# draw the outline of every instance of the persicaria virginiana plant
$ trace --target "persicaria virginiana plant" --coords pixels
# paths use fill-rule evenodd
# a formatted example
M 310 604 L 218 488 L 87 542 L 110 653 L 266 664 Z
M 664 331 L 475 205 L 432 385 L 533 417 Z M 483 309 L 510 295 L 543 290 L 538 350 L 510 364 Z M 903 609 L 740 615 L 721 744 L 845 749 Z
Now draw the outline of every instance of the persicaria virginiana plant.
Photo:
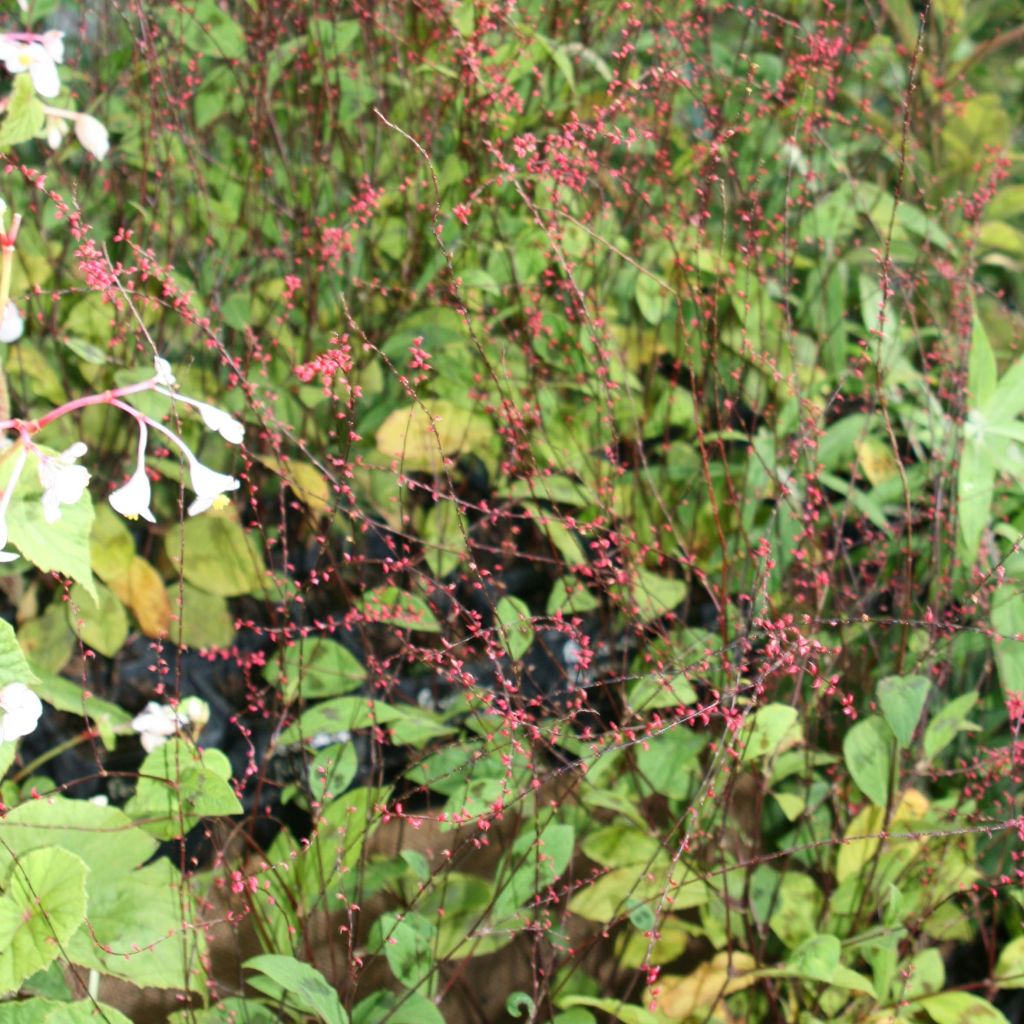
M 1024 363 L 1021 359 L 1024 248 L 1019 7 L 1012 0 L 762 3 L 493 0 L 197 0 L 60 3 L 24 0 L 1 23 L 0 222 L 0 1015 L 4 1020 L 425 1022 L 995 1022 L 1020 1020 L 1024 967 L 1021 765 L 1024 754 Z

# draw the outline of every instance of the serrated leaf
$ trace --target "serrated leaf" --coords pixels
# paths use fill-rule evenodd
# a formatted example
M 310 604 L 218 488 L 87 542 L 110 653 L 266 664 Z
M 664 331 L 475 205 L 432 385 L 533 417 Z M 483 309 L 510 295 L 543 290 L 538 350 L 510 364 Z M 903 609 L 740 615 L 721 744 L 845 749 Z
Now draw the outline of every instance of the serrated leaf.
M 90 534 L 95 516 L 90 493 L 86 490 L 77 504 L 61 506 L 61 518 L 54 523 L 48 523 L 44 516 L 38 477 L 38 459 L 29 456 L 6 516 L 10 542 L 28 560 L 44 573 L 57 572 L 75 581 L 91 595 L 95 595 L 95 580 L 91 570 Z
M 19 74 L 14 77 L 14 82 L 9 99 L 6 116 L 0 126 L 0 147 L 7 148 L 33 139 L 42 131 L 45 119 L 44 104 L 36 95 L 33 83 L 29 74 Z

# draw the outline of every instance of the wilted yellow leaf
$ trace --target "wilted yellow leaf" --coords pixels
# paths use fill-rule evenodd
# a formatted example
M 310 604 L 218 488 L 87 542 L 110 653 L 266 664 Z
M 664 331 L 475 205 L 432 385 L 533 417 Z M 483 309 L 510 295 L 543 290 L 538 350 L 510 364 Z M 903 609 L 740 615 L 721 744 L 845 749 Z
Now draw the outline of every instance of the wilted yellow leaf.
M 656 1001 L 658 1010 L 664 1016 L 675 1021 L 684 1021 L 695 1013 L 711 1009 L 720 999 L 754 985 L 757 979 L 748 975 L 757 968 L 756 961 L 748 954 L 740 952 L 720 952 L 686 976 L 666 975 L 659 979 L 657 986 L 659 991 Z M 653 995 L 648 989 L 643 1003 L 649 1004 Z
M 271 454 L 258 457 L 260 462 L 283 479 L 299 499 L 308 506 L 311 511 L 318 515 L 330 515 L 332 511 L 331 497 L 332 491 L 331 486 L 322 473 L 311 463 L 290 458 L 286 463 Z
M 866 478 L 873 487 L 895 476 L 898 471 L 898 467 L 892 451 L 888 444 L 879 439 L 873 438 L 869 438 L 855 445 L 858 460 Z
M 135 556 L 127 571 L 109 579 L 107 584 L 119 600 L 131 610 L 143 634 L 153 639 L 168 635 L 171 622 L 171 609 L 163 580 L 155 568 L 140 556 Z

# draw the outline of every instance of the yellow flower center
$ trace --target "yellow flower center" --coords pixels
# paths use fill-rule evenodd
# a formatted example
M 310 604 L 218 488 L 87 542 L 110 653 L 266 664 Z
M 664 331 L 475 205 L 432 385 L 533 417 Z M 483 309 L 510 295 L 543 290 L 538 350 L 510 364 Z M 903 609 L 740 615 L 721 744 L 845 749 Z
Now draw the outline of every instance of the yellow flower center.
M 223 494 L 219 494 L 213 499 L 211 507 L 215 510 L 219 511 L 229 506 L 230 503 L 227 497 Z
M 33 59 L 31 54 L 27 52 L 21 52 L 18 57 L 18 61 L 23 67 L 27 68 L 31 66 L 33 62 Z

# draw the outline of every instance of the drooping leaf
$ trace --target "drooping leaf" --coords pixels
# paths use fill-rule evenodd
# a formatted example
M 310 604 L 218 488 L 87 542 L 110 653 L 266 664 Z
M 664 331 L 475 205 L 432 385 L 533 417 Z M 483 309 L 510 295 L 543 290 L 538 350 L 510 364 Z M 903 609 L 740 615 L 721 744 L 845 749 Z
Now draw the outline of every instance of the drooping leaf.
M 872 716 L 855 723 L 849 728 L 843 741 L 843 750 L 845 763 L 854 781 L 863 793 L 877 806 L 884 807 L 888 801 L 893 769 L 893 735 L 884 721 L 879 716 Z

